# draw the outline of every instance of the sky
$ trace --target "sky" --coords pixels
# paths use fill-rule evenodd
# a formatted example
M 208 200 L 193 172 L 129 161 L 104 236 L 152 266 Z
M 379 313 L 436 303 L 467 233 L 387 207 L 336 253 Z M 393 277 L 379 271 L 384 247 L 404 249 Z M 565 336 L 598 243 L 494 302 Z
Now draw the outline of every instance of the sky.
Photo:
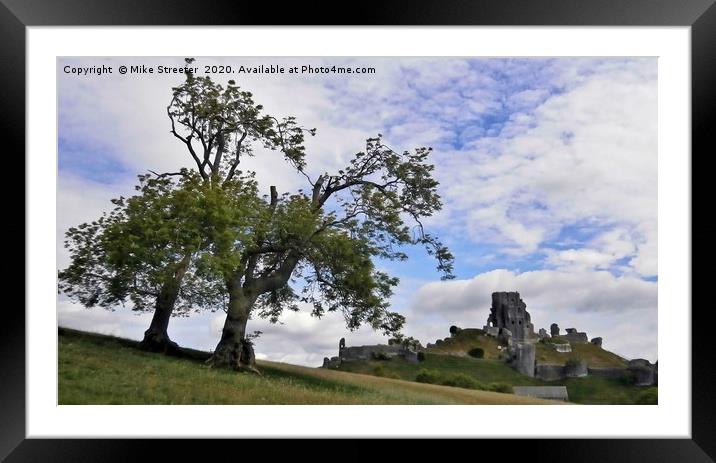
M 212 74 L 212 78 L 223 83 L 232 78 L 272 115 L 294 115 L 303 126 L 318 128 L 317 135 L 306 141 L 308 172 L 314 178 L 324 171 L 337 171 L 365 146 L 365 139 L 382 133 L 385 144 L 399 151 L 430 145 L 443 210 L 423 222 L 429 232 L 438 235 L 455 255 L 455 280 L 441 281 L 433 260 L 420 248 L 407 249 L 408 261 L 375 263 L 401 279 L 390 306 L 407 317 L 404 333 L 427 343 L 448 336 L 449 325 L 483 328 L 489 313 L 492 291 L 519 291 L 537 329 L 556 323 L 603 338 L 603 347 L 628 358 L 657 359 L 657 62 L 655 58 L 248 58 L 230 58 L 197 58 L 196 65 L 267 66 L 310 66 L 374 67 L 375 74 Z M 57 267 L 62 270 L 70 263 L 63 244 L 65 230 L 111 209 L 110 198 L 132 194 L 138 173 L 168 172 L 192 166 L 191 158 L 171 133 L 166 111 L 173 87 L 183 82 L 183 74 L 118 75 L 119 65 L 182 66 L 184 58 L 64 58 L 58 60 L 58 122 Z M 366 327 L 350 333 L 339 313 L 315 319 L 308 308 L 297 313 L 287 311 L 275 326 L 259 318 L 249 321 L 248 331 L 263 331 L 255 343 L 257 358 L 314 366 L 337 354 L 339 338 L 345 337 L 347 345 L 385 343 L 388 339 Z M 59 325 L 141 340 L 152 314 L 136 314 L 126 307 L 85 309 L 60 294 L 57 309 Z M 224 312 L 200 312 L 170 321 L 169 335 L 182 346 L 212 351 L 219 339 Z M 294 192 L 309 185 L 275 152 L 256 150 L 256 156 L 241 164 L 256 173 L 260 188 L 276 185 L 279 191 Z M 113 66 L 113 74 L 83 75 L 64 73 L 65 66 L 84 67 Z

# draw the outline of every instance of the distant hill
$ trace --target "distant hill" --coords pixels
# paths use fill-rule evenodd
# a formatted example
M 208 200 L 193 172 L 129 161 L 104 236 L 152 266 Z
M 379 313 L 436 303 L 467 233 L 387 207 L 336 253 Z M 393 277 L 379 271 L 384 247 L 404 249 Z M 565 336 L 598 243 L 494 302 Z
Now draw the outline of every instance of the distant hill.
M 136 341 L 59 328 L 59 404 L 555 404 L 559 403 L 495 392 L 420 383 L 398 379 L 264 361 L 256 362 L 263 375 L 212 369 L 203 364 L 209 353 L 186 349 L 186 358 L 173 358 L 138 350 Z M 497 367 L 493 377 L 509 380 L 511 374 Z M 406 370 L 405 379 L 414 379 Z M 491 368 L 481 366 L 480 371 Z M 392 366 L 401 367 L 396 361 Z

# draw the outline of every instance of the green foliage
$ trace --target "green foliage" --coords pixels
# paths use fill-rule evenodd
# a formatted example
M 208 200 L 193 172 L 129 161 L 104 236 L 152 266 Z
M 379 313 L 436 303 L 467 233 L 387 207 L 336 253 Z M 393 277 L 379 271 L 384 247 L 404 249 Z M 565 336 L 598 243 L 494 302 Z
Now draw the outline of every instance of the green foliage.
M 640 405 L 658 405 L 658 387 L 648 387 L 642 391 L 638 394 L 635 400 L 635 404 Z
M 408 337 L 403 337 L 402 341 L 402 345 L 406 348 L 413 350 L 416 350 L 422 347 L 420 341 L 411 336 Z
M 437 371 L 425 369 L 421 369 L 415 377 L 415 381 L 421 383 L 439 384 L 442 379 L 442 375 Z
M 485 355 L 484 349 L 480 348 L 479 346 L 468 351 L 468 355 L 475 358 L 480 358 L 478 359 L 484 358 L 484 353 Z
M 449 329 L 450 334 L 453 335 L 457 334 L 460 330 L 460 328 L 454 325 L 451 325 Z
M 371 371 L 371 374 L 374 376 L 389 378 L 394 379 L 401 379 L 394 373 L 386 370 L 384 366 L 385 365 L 380 364 L 374 366 Z
M 423 362 L 426 360 L 426 356 L 424 352 L 421 351 L 417 353 L 417 358 L 419 362 Z
M 401 345 L 406 348 L 412 350 L 417 350 L 422 347 L 420 341 L 411 336 L 407 337 L 401 333 L 396 332 L 393 337 L 388 340 L 388 345 Z
M 465 388 L 467 389 L 486 390 L 486 386 L 482 383 L 474 378 L 464 373 L 456 373 L 456 374 L 445 376 L 440 383 L 440 384 L 448 386 Z
M 116 304 L 131 301 L 134 310 L 152 310 L 158 297 L 176 297 L 177 315 L 192 309 L 222 307 L 224 302 L 223 271 L 234 264 L 232 249 L 248 236 L 253 218 L 251 213 L 256 210 L 255 183 L 250 179 L 237 178 L 225 188 L 216 188 L 202 181 L 198 175 L 183 170 L 178 181 L 160 176 L 140 175 L 135 196 L 112 199 L 115 208 L 95 221 L 70 228 L 66 234 L 65 246 L 70 252 L 70 265 L 59 273 L 59 290 L 88 307 L 98 306 L 110 308 Z
M 512 386 L 506 383 L 502 382 L 492 382 L 487 385 L 487 390 L 494 392 L 505 393 L 511 393 L 514 391 L 513 390 Z
M 628 386 L 635 385 L 637 381 L 637 379 L 636 375 L 632 372 L 628 370 L 625 370 L 624 374 L 619 378 L 620 383 Z
M 545 339 L 545 343 L 546 342 L 554 344 L 569 344 L 569 341 L 565 338 L 561 336 L 553 336 Z
M 238 165 L 241 155 L 253 156 L 252 141 L 268 149 L 280 149 L 287 160 L 300 170 L 305 166 L 304 133 L 315 135 L 316 129 L 305 129 L 297 125 L 295 117 L 287 117 L 280 121 L 274 116 L 262 114 L 263 106 L 255 103 L 251 92 L 243 90 L 231 79 L 226 87 L 216 83 L 208 76 L 196 76 L 188 72 L 183 84 L 172 89 L 172 98 L 167 113 L 172 123 L 172 133 L 186 145 L 195 161 L 202 177 L 206 178 L 220 174 L 224 155 L 235 154 L 229 157 L 225 172 L 230 180 Z M 199 140 L 201 149 L 193 147 L 192 140 Z M 230 153 L 230 146 L 235 147 L 236 152 Z

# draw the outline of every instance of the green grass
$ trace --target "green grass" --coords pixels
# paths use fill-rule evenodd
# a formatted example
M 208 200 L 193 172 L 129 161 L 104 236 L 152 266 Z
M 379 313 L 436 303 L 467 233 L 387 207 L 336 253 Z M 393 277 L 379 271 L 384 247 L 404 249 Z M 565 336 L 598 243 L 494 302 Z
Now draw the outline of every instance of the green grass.
M 381 365 L 386 375 L 391 374 L 398 378 L 411 381 L 415 379 L 419 370 L 424 369 L 437 372 L 444 375 L 448 375 L 456 373 L 463 373 L 473 377 L 484 383 L 499 382 L 506 382 L 512 385 L 540 385 L 545 383 L 539 380 L 522 375 L 498 360 L 477 359 L 470 357 L 432 353 L 427 352 L 425 361 L 416 364 L 400 361 L 356 361 L 344 362 L 339 370 L 358 373 L 371 374 L 374 369 Z
M 421 371 L 425 370 L 436 377 L 435 382 L 442 382 L 458 375 L 466 375 L 485 386 L 495 383 L 503 383 L 513 386 L 548 385 L 563 385 L 567 387 L 570 401 L 582 404 L 636 404 L 640 393 L 644 392 L 644 388 L 626 384 L 620 380 L 591 376 L 547 382 L 521 375 L 501 361 L 480 359 L 455 355 L 441 354 L 426 352 L 426 361 L 414 364 L 397 360 L 385 361 L 345 361 L 339 370 L 365 374 L 374 374 L 378 370 L 383 377 L 393 377 L 411 381 L 421 380 L 426 381 L 426 377 L 418 378 Z M 560 354 L 565 356 L 563 362 L 570 358 L 570 354 Z M 642 398 L 642 403 L 646 402 L 646 398 Z
M 639 403 L 639 398 L 644 395 L 645 389 L 652 389 L 653 400 L 656 400 L 656 388 L 644 388 L 625 384 L 619 380 L 588 376 L 581 378 L 570 378 L 560 383 L 567 386 L 570 401 L 584 404 L 607 405 L 605 404 L 620 405 L 649 404 L 644 402 Z
M 64 329 L 59 329 L 59 403 L 63 405 L 74 404 L 553 404 L 558 403 L 500 393 L 429 384 L 422 384 L 410 381 L 264 361 L 257 362 L 262 375 L 209 368 L 203 362 L 208 353 L 187 350 L 187 358 L 173 358 L 137 350 L 135 342 L 127 340 Z
M 604 349 L 591 343 L 585 344 L 572 343 L 572 352 L 568 353 L 557 352 L 551 347 L 539 341 L 536 345 L 536 357 L 538 363 L 549 364 L 564 364 L 569 358 L 578 358 L 586 361 L 588 366 L 592 368 L 615 367 L 625 368 L 627 365 L 627 361 L 618 355 Z
M 484 331 L 477 329 L 465 328 L 449 338 L 445 338 L 441 344 L 431 347 L 427 352 L 460 355 L 466 355 L 471 349 L 478 348 L 482 348 L 484 352 L 484 358 L 495 360 L 499 358 L 500 351 L 498 349 L 499 343 L 495 338 L 484 335 Z

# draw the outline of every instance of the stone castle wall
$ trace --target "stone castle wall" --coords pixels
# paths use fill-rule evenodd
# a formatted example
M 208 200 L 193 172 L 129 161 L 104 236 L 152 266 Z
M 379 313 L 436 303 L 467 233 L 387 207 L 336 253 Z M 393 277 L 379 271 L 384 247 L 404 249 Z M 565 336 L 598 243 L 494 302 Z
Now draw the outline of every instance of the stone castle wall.
M 381 354 L 383 354 L 389 357 L 398 357 L 405 349 L 399 345 L 367 345 L 365 346 L 354 346 L 341 348 L 339 352 L 339 357 L 345 360 L 370 360 L 374 359 Z
M 535 377 L 542 380 L 547 381 L 551 381 L 560 380 L 565 378 L 564 365 L 546 364 L 538 364 L 535 368 Z

